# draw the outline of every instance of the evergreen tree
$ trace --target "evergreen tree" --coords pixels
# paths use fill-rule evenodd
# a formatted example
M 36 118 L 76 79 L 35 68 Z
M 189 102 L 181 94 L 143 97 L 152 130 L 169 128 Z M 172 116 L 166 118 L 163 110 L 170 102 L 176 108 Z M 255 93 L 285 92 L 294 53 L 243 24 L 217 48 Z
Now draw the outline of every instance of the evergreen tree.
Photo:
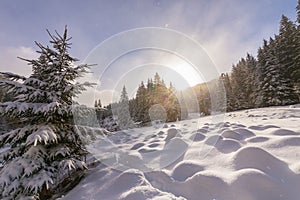
M 235 98 L 233 107 L 238 110 L 241 109 L 246 109 L 253 108 L 255 103 L 254 91 L 255 89 L 254 85 L 255 83 L 255 71 L 257 63 L 257 62 L 254 57 L 248 54 L 247 53 L 246 59 L 242 58 L 238 63 L 237 65 L 233 66 L 233 67 L 231 75 L 231 81 L 232 93 Z
M 297 67 L 296 64 L 296 34 L 297 30 L 295 24 L 291 21 L 285 16 L 283 15 L 280 23 L 280 27 L 279 34 L 276 39 L 277 39 L 276 44 L 276 51 L 278 59 L 284 70 L 286 74 L 285 75 L 287 79 L 291 79 L 292 74 L 293 76 L 293 71 L 295 71 Z
M 198 86 L 199 87 L 196 91 L 199 107 L 199 111 L 201 115 L 210 115 L 211 113 L 211 97 L 208 88 L 207 83 L 203 83 Z
M 9 126 L 8 124 L 10 120 L 6 117 L 5 116 L 1 116 L 0 119 L 0 135 L 9 129 Z M 7 93 L 7 89 L 4 89 L 4 88 L 0 90 L 0 102 L 4 102 L 8 100 L 9 99 Z M 6 80 L 8 79 L 5 79 L 1 74 L 0 76 L 0 81 Z M 3 112 L 1 106 L 0 108 L 0 113 Z M 11 124 L 9 125 L 11 126 L 13 125 Z
M 249 75 L 245 77 L 246 86 L 245 91 L 246 89 L 246 95 L 248 99 L 248 103 L 247 107 L 250 108 L 254 108 L 255 106 L 255 93 L 256 87 L 255 89 L 256 73 L 257 61 L 252 55 L 248 54 L 247 53 L 246 60 L 246 73 Z
M 209 87 L 209 92 L 212 98 L 211 99 L 211 112 L 219 113 L 220 112 L 225 112 L 226 110 L 226 93 L 223 81 L 222 82 L 222 78 L 218 77 L 220 78 L 211 81 Z
M 53 46 L 53 49 L 44 46 L 36 42 L 40 50 L 36 52 L 40 54 L 39 59 L 33 60 L 22 59 L 31 64 L 33 73 L 28 78 L 10 73 L 1 73 L 9 80 L 1 80 L 0 83 L 1 88 L 7 88 L 9 94 L 14 94 L 14 100 L 1 103 L 2 111 L 2 115 L 19 121 L 20 127 L 10 131 L 0 136 L 0 147 L 9 143 L 10 149 L 0 153 L 0 161 L 3 166 L 0 170 L 0 199 L 25 199 L 26 197 L 36 199 L 45 199 L 57 192 L 58 186 L 72 174 L 86 169 L 86 165 L 82 158 L 87 154 L 84 145 L 73 119 L 72 110 L 80 107 L 71 99 L 82 92 L 86 86 L 91 86 L 91 83 L 75 83 L 75 79 L 87 72 L 88 65 L 73 65 L 77 60 L 69 55 L 68 50 L 70 47 L 69 38 L 67 38 L 67 30 L 66 28 L 63 35 L 53 35 L 48 32 L 51 38 L 50 42 Z M 76 114 L 80 114 L 81 108 Z
M 156 85 L 156 86 L 161 84 L 161 79 L 158 73 L 156 72 L 154 76 L 154 85 Z
M 128 96 L 125 85 L 122 90 L 119 103 L 117 105 L 117 110 L 116 108 L 117 114 L 116 112 L 117 120 L 118 124 L 121 130 L 127 129 L 129 128 L 133 128 L 133 122 L 130 115 L 129 106 L 129 100 Z
M 242 58 L 238 63 L 238 64 L 233 66 L 231 75 L 232 89 L 233 94 L 235 97 L 235 103 L 234 107 L 238 110 L 243 109 L 247 109 L 248 107 L 248 98 L 246 94 L 245 87 L 246 89 L 246 84 L 245 80 L 248 75 L 246 72 L 246 63 L 245 59 Z
M 255 99 L 255 107 L 262 107 L 266 106 L 263 100 L 263 97 L 266 95 L 264 90 L 262 89 L 266 72 L 267 60 L 268 55 L 269 47 L 267 40 L 264 40 L 263 43 L 263 47 L 259 48 L 258 51 L 258 59 L 257 66 L 255 72 L 256 76 L 254 85 L 255 85 L 254 97 Z
M 98 99 L 97 107 L 102 108 L 102 104 L 100 99 Z
M 287 68 L 281 63 L 278 57 L 277 48 L 278 43 L 275 43 L 279 40 L 277 36 L 275 40 L 271 38 L 268 47 L 265 59 L 266 60 L 265 67 L 263 74 L 262 86 L 261 88 L 264 93 L 262 97 L 262 106 L 270 106 L 287 105 L 292 104 L 297 102 L 297 98 L 293 89 L 291 81 L 287 78 L 286 74 Z
M 102 106 L 101 100 L 99 99 L 97 100 L 95 100 L 94 104 L 94 108 L 96 113 L 96 117 L 98 121 L 100 124 L 101 126 L 103 119 L 104 121 L 104 118 L 108 116 L 106 116 L 107 114 L 107 109 L 103 107 Z
M 177 93 L 176 89 L 173 84 L 174 83 L 170 82 L 169 87 L 169 91 L 172 93 L 176 94 Z
M 234 111 L 235 109 L 235 104 L 236 106 L 235 99 L 235 98 L 233 94 L 230 78 L 228 74 L 226 73 L 227 74 L 222 74 L 221 77 L 223 83 L 225 88 L 226 94 L 226 102 L 227 100 L 226 106 L 226 110 L 227 112 Z
M 98 108 L 98 103 L 96 99 L 94 103 L 94 108 Z
M 298 0 L 297 7 L 296 5 L 297 17 L 297 21 L 299 25 L 300 23 L 300 0 Z
M 298 95 L 298 102 L 300 102 L 300 0 L 298 0 L 298 3 L 296 8 L 297 12 L 297 23 L 298 23 L 296 28 L 295 39 L 295 50 L 294 67 L 291 76 L 292 76 L 292 80 L 294 84 L 296 91 Z
M 292 83 L 291 87 L 294 87 L 294 94 L 291 94 L 290 98 L 296 98 L 295 101 L 296 102 L 298 98 L 296 92 L 299 81 L 300 75 L 299 58 L 297 54 L 297 52 L 299 48 L 297 45 L 297 35 L 299 35 L 299 33 L 297 33 L 297 28 L 295 24 L 285 16 L 283 15 L 280 23 L 280 27 L 279 34 L 276 39 L 277 39 L 276 44 L 276 50 L 277 56 L 282 67 L 282 69 L 287 80 Z
M 150 118 L 148 114 L 148 111 L 150 107 L 151 103 L 150 101 L 151 101 L 149 93 L 150 93 L 145 86 L 143 82 L 142 81 L 137 91 L 136 98 L 136 103 L 137 111 L 136 120 L 145 124 L 148 122 L 150 122 Z M 149 80 L 148 82 L 148 87 L 149 85 Z M 151 85 L 150 87 L 152 87 Z
M 149 93 L 153 91 L 154 87 L 153 80 L 152 79 L 148 79 L 146 89 L 147 87 L 147 89 Z

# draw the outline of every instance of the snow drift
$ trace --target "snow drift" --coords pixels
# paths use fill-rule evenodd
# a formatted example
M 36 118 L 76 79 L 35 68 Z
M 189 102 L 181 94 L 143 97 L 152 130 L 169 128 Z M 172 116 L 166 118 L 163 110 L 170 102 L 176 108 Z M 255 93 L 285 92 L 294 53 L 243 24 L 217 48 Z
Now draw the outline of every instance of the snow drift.
M 251 200 L 298 200 L 300 195 L 300 125 L 300 110 L 298 106 L 288 107 L 266 108 L 242 111 L 226 114 L 223 123 L 213 123 L 212 117 L 207 117 L 189 120 L 174 125 L 169 124 L 160 129 L 150 128 L 143 128 L 115 133 L 105 138 L 101 138 L 89 147 L 90 152 L 101 161 L 100 165 L 90 171 L 80 184 L 61 199 L 65 200 L 82 199 L 131 200 L 146 200 L 150 199 L 157 200 L 232 200 L 236 199 Z

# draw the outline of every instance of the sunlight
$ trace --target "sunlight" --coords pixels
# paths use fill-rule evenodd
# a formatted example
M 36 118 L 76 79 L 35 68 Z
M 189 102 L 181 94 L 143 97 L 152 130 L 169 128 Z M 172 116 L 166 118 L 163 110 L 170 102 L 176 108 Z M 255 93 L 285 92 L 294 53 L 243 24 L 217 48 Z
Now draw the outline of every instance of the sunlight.
M 177 64 L 173 64 L 171 68 L 172 69 L 181 75 L 186 82 L 187 82 L 189 86 L 194 86 L 202 82 L 203 82 L 203 80 L 198 71 L 191 65 L 187 63 L 179 63 Z M 182 86 L 180 85 L 177 86 L 182 89 L 184 89 L 180 87 Z

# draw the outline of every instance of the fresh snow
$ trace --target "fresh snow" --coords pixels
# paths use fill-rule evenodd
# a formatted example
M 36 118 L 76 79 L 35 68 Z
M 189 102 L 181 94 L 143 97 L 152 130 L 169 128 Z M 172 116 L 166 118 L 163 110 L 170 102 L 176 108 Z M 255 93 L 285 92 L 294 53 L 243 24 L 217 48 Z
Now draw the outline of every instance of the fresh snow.
M 227 113 L 222 116 L 211 116 L 166 124 L 160 128 L 149 127 L 117 132 L 105 137 L 101 137 L 95 142 L 88 146 L 88 150 L 102 163 L 89 171 L 86 177 L 72 190 L 60 199 L 65 200 L 83 199 L 128 200 L 233 200 L 241 199 L 246 200 L 299 200 L 300 189 L 300 105 L 292 106 L 263 108 Z

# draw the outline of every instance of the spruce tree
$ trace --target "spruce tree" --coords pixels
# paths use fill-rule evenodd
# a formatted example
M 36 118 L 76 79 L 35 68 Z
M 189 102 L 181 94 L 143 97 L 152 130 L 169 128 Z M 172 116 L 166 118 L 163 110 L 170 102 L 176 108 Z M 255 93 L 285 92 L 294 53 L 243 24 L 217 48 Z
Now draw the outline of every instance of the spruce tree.
M 247 104 L 248 99 L 246 95 L 246 90 L 245 92 L 246 84 L 245 80 L 247 75 L 246 72 L 246 62 L 244 58 L 242 58 L 238 63 L 237 65 L 233 66 L 232 71 L 231 77 L 232 83 L 232 87 L 233 93 L 236 99 L 236 104 L 235 106 L 237 110 L 243 109 L 247 109 L 248 107 L 248 102 Z
M 24 77 L 16 74 L 8 73 L 1 73 L 9 80 L 0 80 L 1 89 L 7 88 L 9 94 L 14 94 L 13 100 L 1 103 L 2 110 L 1 114 L 19 122 L 19 127 L 0 136 L 0 148 L 8 144 L 10 148 L 5 151 L 0 153 L 0 161 L 3 166 L 0 170 L 0 199 L 47 199 L 57 191 L 59 185 L 64 181 L 72 174 L 80 172 L 87 168 L 83 159 L 87 152 L 85 148 L 73 118 L 72 110 L 81 107 L 72 100 L 84 90 L 86 86 L 91 86 L 91 83 L 76 83 L 75 80 L 87 72 L 89 65 L 81 65 L 77 66 L 73 63 L 78 60 L 69 55 L 68 51 L 71 44 L 69 42 L 71 38 L 67 37 L 67 28 L 61 36 L 56 31 L 56 35 L 48 34 L 51 38 L 50 42 L 53 47 L 53 49 L 36 42 L 36 44 L 39 48 L 39 58 L 34 60 L 22 59 L 28 62 L 32 67 L 32 74 L 28 77 Z M 80 108 L 76 114 L 80 115 Z
M 202 115 L 210 115 L 211 113 L 211 98 L 210 93 L 208 87 L 208 83 L 203 83 L 198 86 L 198 90 L 196 90 L 197 97 L 198 101 L 199 109 L 199 113 Z
M 295 88 L 298 95 L 298 102 L 300 102 L 300 0 L 298 0 L 298 3 L 296 8 L 297 12 L 297 24 L 295 38 L 295 50 L 294 67 L 291 75 L 293 83 L 294 83 Z
M 246 59 L 242 58 L 235 66 L 234 64 L 231 75 L 231 80 L 232 92 L 235 97 L 235 109 L 246 109 L 253 108 L 254 106 L 254 94 L 253 96 L 254 90 L 255 71 L 256 65 L 256 61 L 254 57 L 248 54 L 247 53 Z
M 136 98 L 136 102 L 137 112 L 136 119 L 138 122 L 142 122 L 144 124 L 150 122 L 150 118 L 148 112 L 149 109 L 151 104 L 149 96 L 149 92 L 150 93 L 145 86 L 143 82 L 142 81 L 137 91 Z M 148 83 L 149 87 L 151 87 L 149 83 L 149 80 Z
M 117 111 L 116 115 L 117 117 L 117 121 L 119 126 L 121 130 L 124 130 L 129 128 L 133 128 L 133 122 L 130 115 L 129 108 L 129 100 L 128 96 L 125 85 L 122 90 L 119 103 L 117 105 L 116 111 Z
M 264 93 L 262 100 L 262 106 L 271 106 L 288 105 L 293 104 L 297 102 L 297 98 L 293 89 L 291 81 L 287 78 L 286 73 L 287 75 L 287 70 L 286 66 L 282 63 L 280 61 L 277 50 L 278 50 L 278 45 L 279 35 L 275 39 L 271 38 L 268 47 L 265 58 L 266 62 L 265 68 L 263 74 L 262 86 L 261 89 Z
M 258 60 L 255 72 L 256 76 L 254 85 L 255 85 L 254 97 L 255 99 L 255 107 L 262 107 L 266 106 L 264 101 L 263 98 L 266 95 L 264 90 L 262 88 L 264 84 L 264 80 L 266 72 L 267 60 L 268 55 L 269 47 L 267 40 L 264 40 L 263 43 L 263 47 L 260 47 L 258 50 L 258 54 L 257 56 Z
M 246 60 L 246 73 L 248 76 L 247 75 L 245 79 L 246 85 L 245 91 L 246 89 L 246 95 L 248 99 L 247 103 L 248 103 L 247 107 L 250 108 L 254 108 L 255 106 L 255 87 L 256 73 L 257 61 L 252 55 L 248 54 L 247 53 Z
M 296 94 L 297 87 L 297 83 L 299 83 L 300 75 L 299 58 L 297 54 L 297 51 L 299 51 L 299 47 L 297 45 L 297 34 L 297 29 L 295 24 L 285 16 L 283 15 L 281 20 L 280 25 L 279 35 L 277 36 L 276 47 L 277 56 L 282 67 L 282 70 L 287 81 L 291 82 L 292 83 L 290 87 L 295 87 L 292 89 L 294 89 L 290 95 L 291 101 L 292 99 L 296 103 L 298 98 Z
M 300 23 L 300 0 L 298 0 L 297 7 L 296 5 L 297 17 L 297 21 L 299 25 Z
M 4 133 L 10 129 L 11 127 L 12 129 L 12 120 L 9 119 L 5 116 L 0 116 L 0 135 Z M 7 101 L 11 99 L 11 96 L 10 98 L 8 94 L 7 96 L 7 89 L 2 88 L 0 91 L 0 102 L 2 102 Z M 7 80 L 4 76 L 0 75 L 0 81 Z M 0 113 L 3 112 L 1 106 L 0 108 Z
M 295 24 L 285 16 L 283 15 L 280 23 L 280 27 L 279 34 L 276 39 L 277 39 L 276 44 L 277 42 L 276 48 L 277 56 L 279 60 L 279 61 L 284 69 L 286 78 L 289 79 L 292 77 L 293 71 L 295 71 L 297 67 L 296 64 L 296 34 L 297 30 Z
M 227 100 L 226 110 L 227 112 L 234 111 L 235 109 L 235 101 L 236 101 L 234 96 L 233 94 L 230 78 L 228 74 L 227 73 L 225 74 L 221 74 L 221 78 L 225 88 L 226 94 L 226 102 Z

